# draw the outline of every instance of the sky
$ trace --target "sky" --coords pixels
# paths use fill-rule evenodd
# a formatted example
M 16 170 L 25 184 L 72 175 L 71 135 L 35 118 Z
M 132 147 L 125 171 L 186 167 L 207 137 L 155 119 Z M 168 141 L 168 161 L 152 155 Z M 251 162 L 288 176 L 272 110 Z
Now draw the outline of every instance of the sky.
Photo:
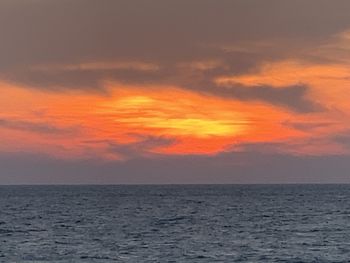
M 0 0 L 0 184 L 144 184 L 271 183 L 350 183 L 350 0 L 344 0 L 144 0 Z

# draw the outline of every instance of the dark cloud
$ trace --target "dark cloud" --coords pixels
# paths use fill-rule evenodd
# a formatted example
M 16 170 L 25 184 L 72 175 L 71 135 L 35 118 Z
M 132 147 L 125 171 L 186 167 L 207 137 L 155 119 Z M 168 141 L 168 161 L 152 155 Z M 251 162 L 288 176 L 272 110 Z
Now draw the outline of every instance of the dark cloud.
M 334 136 L 333 139 L 334 140 L 342 145 L 348 149 L 350 149 L 350 130 L 344 133 L 340 134 Z
M 147 157 L 146 156 L 152 157 L 151 151 L 161 147 L 169 146 L 175 143 L 175 139 L 170 139 L 170 138 L 150 136 L 138 135 L 139 141 L 125 145 L 116 144 L 110 141 L 108 150 L 112 153 L 120 154 L 125 157 L 131 159 L 138 158 L 141 156 Z
M 303 97 L 306 87 L 290 87 L 277 91 L 269 87 L 255 87 L 249 90 L 242 87 L 235 87 L 228 91 L 207 88 L 215 77 L 219 76 L 245 73 L 255 71 L 261 63 L 292 57 L 307 56 L 299 50 L 313 49 L 337 33 L 350 28 L 350 2 L 346 0 L 297 0 L 291 1 L 267 0 L 263 2 L 256 0 L 183 0 L 175 1 L 153 0 L 140 1 L 136 0 L 103 0 L 98 2 L 91 0 L 27 0 L 2 0 L 0 4 L 0 79 L 23 84 L 37 88 L 52 90 L 70 89 L 103 90 L 103 80 L 114 80 L 127 83 L 147 85 L 160 84 L 177 84 L 184 88 L 208 92 L 215 95 L 227 95 L 237 99 L 248 100 L 261 100 L 288 108 L 300 112 L 309 112 L 320 108 Z M 160 70 L 146 71 L 135 69 L 56 70 L 36 71 L 31 68 L 42 65 L 55 65 L 76 64 L 95 62 L 110 62 L 141 61 L 158 65 Z M 218 59 L 223 64 L 207 70 L 200 70 L 189 67 L 181 68 L 179 64 Z
M 325 121 L 319 122 L 299 122 L 293 121 L 295 122 L 289 121 L 287 121 L 283 123 L 285 126 L 295 129 L 303 131 L 312 131 L 316 129 L 329 127 L 335 124 L 336 123 L 328 122 L 323 122 Z
M 302 113 L 313 112 L 323 110 L 323 107 L 307 98 L 308 87 L 303 85 L 296 85 L 277 88 L 268 86 L 254 86 L 250 87 L 239 85 L 234 85 L 230 87 L 217 86 L 213 81 L 215 75 L 211 72 L 195 72 L 196 70 L 187 69 L 187 73 L 180 74 L 175 67 L 173 70 L 165 69 L 150 72 L 132 69 L 126 70 L 97 70 L 89 71 L 85 70 L 63 71 L 28 72 L 28 75 L 17 75 L 16 77 L 22 81 L 33 86 L 48 88 L 55 90 L 71 88 L 81 88 L 95 90 L 103 90 L 103 81 L 108 80 L 117 81 L 129 84 L 143 84 L 145 88 L 152 85 L 171 84 L 176 84 L 183 88 L 206 93 L 217 96 L 245 101 L 260 101 L 289 109 L 293 111 Z M 176 79 L 176 72 L 180 77 Z
M 59 127 L 49 123 L 34 122 L 21 120 L 9 119 L 4 118 L 0 118 L 0 128 L 4 128 L 23 131 L 28 131 L 42 134 L 53 135 L 64 135 L 76 133 L 78 131 L 78 127 Z
M 4 73 L 16 71 L 36 64 L 77 63 L 88 61 L 105 61 L 144 60 L 166 65 L 173 64 L 177 62 L 216 57 L 233 60 L 237 58 L 235 54 L 216 51 L 211 47 L 245 45 L 260 42 L 272 42 L 276 39 L 283 39 L 290 44 L 278 45 L 265 51 L 265 58 L 274 58 L 286 53 L 290 55 L 290 49 L 298 50 L 298 42 L 311 47 L 328 37 L 350 27 L 350 2 L 346 0 L 299 0 L 284 2 L 277 0 L 267 0 L 263 2 L 256 0 L 223 0 L 219 2 L 211 0 L 184 0 L 174 1 L 152 0 L 141 1 L 135 0 L 103 0 L 98 2 L 91 0 L 39 0 L 35 1 L 3 0 L 0 4 L 0 71 Z
M 198 45 L 219 44 L 234 44 L 246 41 L 268 40 L 275 38 L 318 40 L 345 29 L 350 26 L 350 19 L 348 15 L 350 4 L 348 0 L 298 0 L 287 2 L 276 0 L 267 0 L 263 2 L 256 0 L 223 0 L 219 2 L 211 0 L 182 0 L 176 1 L 150 0 L 143 1 L 133 0 L 104 0 L 97 2 L 93 0 L 41 0 L 35 1 L 3 0 L 0 5 L 1 63 L 2 67 L 52 62 L 68 62 L 85 60 L 135 58 L 168 61 L 192 59 L 198 55 Z
M 308 90 L 308 87 L 301 85 L 296 85 L 294 86 L 290 86 L 277 88 L 266 86 L 255 86 L 251 87 L 241 86 L 234 86 L 229 88 L 223 87 L 217 87 L 215 90 L 211 89 L 210 91 L 214 94 L 218 94 L 225 97 L 229 97 L 245 101 L 260 101 L 271 104 L 284 107 L 296 112 L 303 113 L 314 112 L 323 110 L 324 108 L 320 105 L 306 98 L 306 94 Z
M 4 74 L 4 78 L 11 82 L 16 82 L 22 84 L 28 85 L 33 88 L 52 90 L 81 89 L 97 91 L 104 91 L 104 81 L 112 80 L 125 83 L 138 84 L 142 84 L 161 83 L 166 76 L 159 74 L 162 72 L 146 72 L 139 70 L 131 70 L 77 70 L 69 71 L 49 70 L 44 72 L 40 71 L 32 71 L 28 70 Z
M 108 140 L 87 140 L 82 142 L 85 146 L 85 148 L 89 148 L 89 146 L 103 145 L 106 149 L 106 152 L 111 155 L 117 157 L 122 157 L 123 160 L 130 159 L 136 159 L 142 157 L 153 157 L 158 154 L 153 153 L 152 155 L 152 151 L 158 148 L 172 145 L 175 141 L 175 139 L 163 137 L 159 137 L 150 135 L 134 134 L 129 135 L 133 137 L 138 141 L 134 142 L 125 144 L 114 141 Z
M 285 153 L 286 148 L 287 149 L 291 150 L 292 147 L 285 142 L 284 142 L 276 141 L 278 142 L 273 142 L 265 143 L 267 142 L 255 143 L 243 143 L 232 147 L 237 153 L 237 151 L 246 152 L 264 154 L 272 155 L 277 153 L 281 153 L 281 154 Z

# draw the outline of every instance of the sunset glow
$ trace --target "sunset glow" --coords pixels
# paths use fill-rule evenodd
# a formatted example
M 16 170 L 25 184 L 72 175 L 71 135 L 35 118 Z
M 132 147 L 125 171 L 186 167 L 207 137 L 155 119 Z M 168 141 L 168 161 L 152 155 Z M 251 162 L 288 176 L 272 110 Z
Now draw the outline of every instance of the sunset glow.
M 331 112 L 322 112 L 303 117 L 297 114 L 259 103 L 243 103 L 239 101 L 198 94 L 172 87 L 157 87 L 149 88 L 121 86 L 113 83 L 108 86 L 109 94 L 86 94 L 79 92 L 54 93 L 37 90 L 30 90 L 7 84 L 2 85 L 9 97 L 1 99 L 1 116 L 2 126 L 0 130 L 3 150 L 10 151 L 18 150 L 43 152 L 64 158 L 84 158 L 94 156 L 101 158 L 123 159 L 130 157 L 117 150 L 111 150 L 111 145 L 132 146 L 139 143 L 137 151 L 140 155 L 157 154 L 214 154 L 222 151 L 239 149 L 244 145 L 253 143 L 280 142 L 287 144 L 279 150 L 287 152 L 291 151 L 300 154 L 322 154 L 330 151 L 337 153 L 346 151 L 341 146 L 327 141 L 315 148 L 308 144 L 311 134 L 289 124 L 297 123 L 306 124 L 330 122 L 313 129 L 313 133 L 325 138 L 338 130 L 342 130 L 350 124 L 342 123 L 342 117 L 334 118 Z M 257 76 L 255 78 L 256 83 L 265 82 L 273 82 L 275 78 Z M 288 83 L 269 83 L 277 88 Z M 251 85 L 243 77 L 235 80 Z M 144 145 L 140 142 L 148 139 L 152 140 Z M 288 78 L 281 74 L 283 80 L 288 82 Z M 313 75 L 304 72 L 308 77 Z M 269 77 L 274 75 L 269 71 Z
M 107 1 L 102 4 L 92 1 L 34 1 L 0 0 L 0 161 L 16 164 L 5 170 L 12 174 L 13 167 L 17 169 L 17 159 L 23 158 L 29 167 L 22 169 L 24 174 L 37 168 L 36 161 L 44 163 L 49 171 L 54 163 L 68 162 L 57 166 L 73 170 L 86 168 L 83 173 L 89 173 L 92 164 L 105 169 L 112 166 L 125 171 L 134 167 L 132 163 L 137 162 L 149 168 L 147 176 L 155 176 L 157 182 L 161 174 L 167 174 L 166 164 L 173 162 L 186 172 L 199 167 L 204 171 L 221 172 L 236 182 L 234 174 L 243 163 L 248 168 L 265 174 L 282 160 L 281 169 L 292 174 L 295 163 L 315 162 L 314 168 L 334 158 L 342 161 L 350 155 L 350 35 L 349 2 L 343 1 L 314 0 L 281 2 L 273 0 L 262 3 L 258 1 L 158 1 Z M 135 174 L 145 169 L 139 167 Z

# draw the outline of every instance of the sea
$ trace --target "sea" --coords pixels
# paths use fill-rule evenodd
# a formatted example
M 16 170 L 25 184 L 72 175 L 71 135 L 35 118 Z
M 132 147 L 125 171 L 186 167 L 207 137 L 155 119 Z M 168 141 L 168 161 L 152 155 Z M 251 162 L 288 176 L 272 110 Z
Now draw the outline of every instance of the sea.
M 134 185 L 102 186 L 87 185 L 83 186 L 0 186 L 0 262 L 211 262 L 350 262 L 350 185 Z

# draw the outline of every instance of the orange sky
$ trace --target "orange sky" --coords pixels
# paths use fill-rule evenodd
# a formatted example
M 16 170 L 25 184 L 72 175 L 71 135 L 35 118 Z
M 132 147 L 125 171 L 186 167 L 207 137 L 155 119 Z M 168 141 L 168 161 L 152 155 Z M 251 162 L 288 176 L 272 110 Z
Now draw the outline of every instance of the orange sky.
M 124 149 L 131 148 L 138 156 L 151 156 L 157 154 L 214 154 L 225 151 L 244 150 L 245 145 L 260 143 L 282 145 L 276 150 L 296 154 L 309 154 L 313 155 L 346 153 L 346 149 L 329 138 L 336 134 L 350 129 L 348 110 L 350 97 L 346 88 L 349 84 L 347 65 L 312 65 L 294 61 L 284 61 L 264 66 L 257 72 L 249 75 L 220 77 L 216 81 L 224 83 L 234 82 L 249 86 L 261 84 L 271 85 L 277 89 L 298 82 L 303 82 L 312 87 L 309 95 L 328 109 L 324 111 L 305 114 L 296 113 L 284 108 L 254 101 L 244 102 L 233 99 L 227 99 L 192 91 L 187 91 L 175 86 L 154 86 L 150 87 L 134 86 L 112 82 L 105 82 L 107 93 L 88 93 L 81 91 L 52 92 L 12 85 L 2 82 L 1 89 L 7 95 L 0 97 L 0 119 L 3 123 L 0 129 L 1 145 L 2 151 L 40 152 L 61 158 L 96 158 L 121 160 L 132 158 Z M 318 143 L 312 143 L 316 138 Z
M 136 15 L 130 10 L 139 10 L 140 3 L 131 5 L 123 13 L 113 0 L 109 4 L 114 13 L 106 18 L 106 7 L 87 6 L 91 13 L 81 13 L 80 5 L 71 6 L 79 11 L 70 13 L 59 4 L 54 8 L 44 1 L 30 7 L 45 10 L 52 15 L 43 17 L 18 15 L 29 10 L 19 3 L 5 5 L 7 13 L 2 14 L 5 22 L 17 17 L 17 28 L 12 28 L 12 23 L 0 23 L 8 27 L 2 33 L 0 71 L 0 146 L 0 152 L 40 153 L 59 158 L 70 159 L 96 158 L 106 160 L 128 160 L 133 158 L 175 155 L 216 155 L 224 152 L 241 151 L 268 151 L 301 156 L 340 155 L 349 153 L 349 146 L 340 140 L 350 132 L 350 27 L 342 22 L 348 15 L 340 5 L 330 17 L 343 15 L 341 19 L 325 23 L 329 9 L 297 2 L 279 6 L 271 2 L 257 9 L 234 1 L 213 5 L 222 12 L 214 12 L 211 4 L 187 6 L 189 15 L 183 14 L 182 2 L 170 9 L 159 1 L 158 8 L 144 6 L 144 13 Z M 319 14 L 312 19 L 307 15 L 290 13 L 288 6 L 295 6 Z M 32 32 L 27 26 L 27 16 L 34 20 L 37 30 Z M 180 12 L 183 16 L 181 20 L 172 13 Z M 313 19 L 321 19 L 325 24 L 315 23 Z M 53 20 L 59 23 L 52 25 L 44 22 Z M 201 23 L 194 23 L 192 13 Z M 271 23 L 271 16 L 280 22 Z M 130 22 L 130 15 L 134 16 L 134 24 Z M 201 25 L 208 22 L 205 31 Z M 62 17 L 70 17 L 67 23 Z M 45 42 L 50 38 L 50 46 Z

